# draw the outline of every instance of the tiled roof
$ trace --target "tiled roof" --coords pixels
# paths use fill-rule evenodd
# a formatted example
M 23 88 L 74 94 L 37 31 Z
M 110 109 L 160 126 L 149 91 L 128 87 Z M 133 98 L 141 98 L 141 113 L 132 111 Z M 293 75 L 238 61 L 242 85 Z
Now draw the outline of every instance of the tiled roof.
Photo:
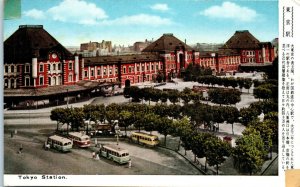
M 183 42 L 171 34 L 163 34 L 160 38 L 152 43 L 142 51 L 145 52 L 161 52 L 170 51 L 174 51 L 177 49 L 183 48 L 186 50 L 194 50 L 189 46 L 187 45 Z
M 96 82 L 88 81 L 81 81 L 73 85 L 64 85 L 52 86 L 44 88 L 40 88 L 36 89 L 32 88 L 27 88 L 21 89 L 23 88 L 17 89 L 4 89 L 4 97 L 13 97 L 32 96 L 47 96 L 51 95 L 64 94 L 68 92 L 70 93 L 72 92 L 76 92 L 94 88 L 94 87 L 99 86 L 100 83 Z
M 236 31 L 234 35 L 226 42 L 222 48 L 237 49 L 256 49 L 260 48 L 260 41 L 253 36 L 248 30 L 244 30 L 242 31 Z
M 135 54 L 131 55 L 121 55 L 107 56 L 89 57 L 85 57 L 84 60 L 84 65 L 87 66 L 92 65 L 111 64 L 116 64 L 119 62 L 121 62 L 123 64 L 127 63 L 140 62 L 148 62 L 159 61 L 162 59 L 156 54 Z
M 33 56 L 37 56 L 38 60 L 43 60 L 48 59 L 49 52 L 56 52 L 60 58 L 64 59 L 68 59 L 72 58 L 72 54 L 64 47 L 53 37 L 45 30 L 44 30 L 42 25 L 21 25 L 18 30 L 13 33 L 4 43 L 4 63 L 31 63 Z

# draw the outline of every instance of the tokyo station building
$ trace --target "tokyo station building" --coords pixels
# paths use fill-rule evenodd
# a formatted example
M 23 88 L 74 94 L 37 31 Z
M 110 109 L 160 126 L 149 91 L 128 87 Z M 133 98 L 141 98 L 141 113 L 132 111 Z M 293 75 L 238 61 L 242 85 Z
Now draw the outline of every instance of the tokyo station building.
M 200 52 L 195 50 L 171 34 L 163 34 L 160 38 L 153 42 L 144 49 L 141 54 L 87 57 L 83 57 L 79 55 L 70 52 L 45 30 L 42 25 L 21 25 L 8 39 L 4 41 L 4 102 L 9 106 L 32 102 L 45 101 L 51 103 L 61 101 L 66 101 L 66 97 L 77 97 L 88 95 L 93 91 L 101 89 L 101 87 L 130 85 L 143 82 L 155 81 L 156 77 L 159 73 L 163 74 L 166 78 L 173 77 L 180 77 L 189 64 L 198 64 L 205 67 L 209 67 L 215 72 L 219 72 L 238 71 L 240 64 L 262 64 L 274 61 L 274 49 L 270 42 L 260 42 L 248 31 L 238 31 L 226 42 L 222 48 L 214 52 Z

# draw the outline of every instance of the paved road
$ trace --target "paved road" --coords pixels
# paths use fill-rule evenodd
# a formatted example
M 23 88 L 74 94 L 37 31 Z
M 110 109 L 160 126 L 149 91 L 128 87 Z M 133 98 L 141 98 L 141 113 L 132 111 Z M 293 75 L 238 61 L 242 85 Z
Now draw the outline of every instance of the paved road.
M 72 151 L 68 153 L 62 153 L 54 150 L 46 151 L 42 148 L 44 142 L 46 138 L 46 134 L 52 133 L 54 128 L 50 125 L 34 127 L 36 126 L 30 126 L 29 130 L 18 128 L 18 134 L 11 138 L 10 133 L 11 129 L 7 128 L 5 129 L 4 140 L 4 174 L 67 174 L 108 175 L 120 174 L 133 175 L 199 175 L 201 173 L 180 156 L 170 151 L 158 148 L 154 149 L 146 148 L 138 145 L 121 142 L 121 145 L 129 150 L 132 158 L 132 168 L 130 168 L 126 165 L 120 165 L 104 158 L 98 160 L 92 159 L 91 149 L 72 149 Z M 24 149 L 23 154 L 18 154 L 17 152 L 20 146 L 21 143 Z M 106 143 L 115 143 L 113 142 L 103 142 Z

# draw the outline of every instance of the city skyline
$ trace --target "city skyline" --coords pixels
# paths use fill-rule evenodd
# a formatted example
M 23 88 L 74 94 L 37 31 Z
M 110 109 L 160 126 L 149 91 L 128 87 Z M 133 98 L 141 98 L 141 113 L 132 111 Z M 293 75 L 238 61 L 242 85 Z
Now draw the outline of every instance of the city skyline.
M 278 37 L 278 1 L 273 0 L 265 1 L 216 1 L 194 0 L 177 0 L 173 1 L 143 0 L 144 1 L 133 0 L 129 3 L 125 0 L 112 1 L 104 0 L 100 1 L 90 0 L 65 0 L 61 1 L 57 0 L 52 1 L 48 0 L 41 1 L 37 0 L 21 0 L 21 19 L 4 20 L 4 41 L 18 29 L 19 25 L 43 25 L 48 32 L 61 43 L 65 46 L 78 46 L 82 43 L 105 40 L 112 41 L 113 45 L 132 45 L 135 41 L 155 40 L 165 33 L 172 33 L 180 39 L 187 41 L 187 44 L 206 43 L 224 43 L 237 30 L 248 30 L 261 41 L 270 41 Z

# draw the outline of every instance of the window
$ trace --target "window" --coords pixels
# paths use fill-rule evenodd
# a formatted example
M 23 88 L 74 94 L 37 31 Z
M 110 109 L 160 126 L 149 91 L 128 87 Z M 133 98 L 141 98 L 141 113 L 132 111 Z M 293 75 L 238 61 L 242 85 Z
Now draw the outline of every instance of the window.
M 163 66 L 162 63 L 160 68 L 162 71 L 163 67 Z
M 126 67 L 123 67 L 123 73 L 126 74 Z
M 44 85 L 44 77 L 40 77 L 39 80 L 39 85 Z
M 151 65 L 151 70 L 154 70 L 154 64 Z
M 58 68 L 56 69 L 61 70 L 61 65 L 62 64 L 58 63 Z
M 68 81 L 71 82 L 73 82 L 73 75 L 71 73 L 68 77 Z
M 30 86 L 30 78 L 29 77 L 25 77 L 25 86 Z
M 30 73 L 30 65 L 26 64 L 28 65 L 25 65 L 25 73 Z
M 15 88 L 15 79 L 11 79 L 11 88 Z
M 156 70 L 159 70 L 159 67 L 157 63 L 156 68 Z
M 69 62 L 68 66 L 69 64 L 69 70 L 72 70 L 72 62 Z
M 48 65 L 48 71 L 52 70 L 51 69 L 51 65 L 49 63 Z
M 100 75 L 101 73 L 101 69 L 99 67 L 97 70 L 97 75 Z
M 147 65 L 147 71 L 149 71 L 149 67 L 150 67 L 148 63 Z
M 140 66 L 138 64 L 137 66 L 137 72 L 141 71 L 140 70 Z
M 106 68 L 104 68 L 103 71 L 103 75 L 106 75 Z
M 86 69 L 84 72 L 84 76 L 87 77 L 88 77 L 88 71 Z
M 11 67 L 11 71 L 13 74 L 15 70 L 15 66 L 13 64 Z
M 115 67 L 115 74 L 118 74 L 118 67 Z
M 112 75 L 112 68 L 109 68 L 109 75 Z
M 8 66 L 5 66 L 5 73 L 8 73 Z
M 129 67 L 129 73 L 133 72 L 132 71 L 132 67 L 130 65 Z
M 93 78 L 94 74 L 94 69 L 91 69 L 91 75 Z
M 142 73 L 144 70 L 144 65 L 142 65 Z
M 53 70 L 56 71 L 56 64 L 53 64 Z
M 44 71 L 44 66 L 45 65 L 41 64 L 39 66 L 39 71 L 42 72 Z

